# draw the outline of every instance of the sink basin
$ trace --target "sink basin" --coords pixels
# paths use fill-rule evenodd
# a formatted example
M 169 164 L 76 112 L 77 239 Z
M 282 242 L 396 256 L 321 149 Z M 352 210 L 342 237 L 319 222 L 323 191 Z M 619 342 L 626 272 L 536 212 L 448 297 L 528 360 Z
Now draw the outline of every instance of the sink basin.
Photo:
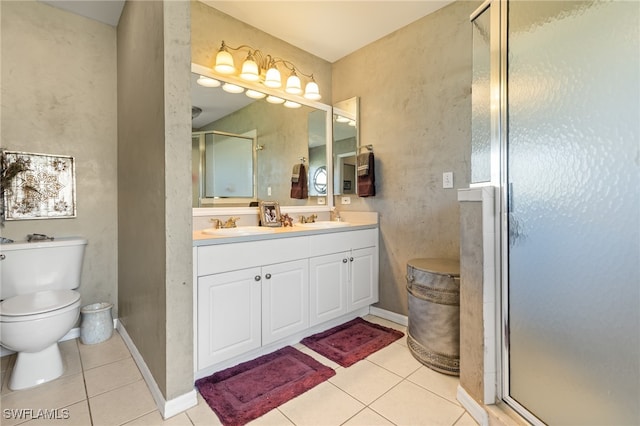
M 274 233 L 276 229 L 267 227 L 255 226 L 242 226 L 234 228 L 211 228 L 205 229 L 201 232 L 207 234 L 219 236 L 238 236 L 257 235 L 261 234 Z
M 295 226 L 312 229 L 324 229 L 344 227 L 350 226 L 351 224 L 347 222 L 329 221 L 317 221 L 312 223 L 300 223 Z

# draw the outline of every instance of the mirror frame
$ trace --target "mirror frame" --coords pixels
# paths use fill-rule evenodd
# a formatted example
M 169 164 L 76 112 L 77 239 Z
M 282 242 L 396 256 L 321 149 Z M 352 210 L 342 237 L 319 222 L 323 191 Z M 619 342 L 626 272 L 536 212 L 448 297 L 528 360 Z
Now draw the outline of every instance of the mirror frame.
M 301 96 L 289 94 L 280 89 L 275 89 L 269 88 L 258 83 L 248 82 L 233 75 L 224 75 L 218 74 L 212 69 L 192 62 L 191 67 L 191 72 L 197 74 L 213 78 L 220 81 L 237 85 L 248 89 L 252 89 L 266 94 L 275 96 L 317 109 L 325 111 L 326 115 L 325 123 L 326 129 L 326 152 L 327 176 L 328 182 L 333 182 L 333 106 L 315 101 L 311 101 Z M 235 214 L 259 214 L 259 207 L 192 207 L 192 216 L 232 215 Z M 325 204 L 321 204 L 301 206 L 294 206 L 288 207 L 279 200 L 281 207 L 287 211 L 302 212 L 331 211 L 334 205 L 333 185 L 328 185 L 326 195 L 322 196 L 325 200 Z
M 361 145 L 360 138 L 360 96 L 353 96 L 353 97 L 334 103 L 333 110 L 332 122 L 336 115 L 341 115 L 355 120 L 356 124 L 355 129 L 355 149 L 354 156 L 357 157 L 360 152 Z M 335 165 L 336 162 L 341 164 L 341 160 L 338 162 L 338 158 L 347 156 L 339 154 L 336 158 L 332 160 L 332 170 L 333 168 L 332 178 L 336 176 Z M 342 189 L 338 191 L 335 190 L 336 183 L 333 179 L 331 183 L 333 191 L 335 196 L 343 195 Z M 357 174 L 356 170 L 356 180 L 353 182 L 354 190 L 353 194 L 346 194 L 358 196 Z M 353 103 L 355 110 L 355 112 L 348 111 L 344 106 Z M 332 135 L 332 145 L 337 142 Z

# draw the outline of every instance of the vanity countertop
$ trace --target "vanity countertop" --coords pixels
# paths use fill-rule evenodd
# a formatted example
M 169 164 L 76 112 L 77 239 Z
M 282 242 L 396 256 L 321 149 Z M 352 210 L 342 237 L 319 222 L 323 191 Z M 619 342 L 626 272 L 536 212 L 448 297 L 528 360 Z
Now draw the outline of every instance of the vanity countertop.
M 358 230 L 365 229 L 371 229 L 379 227 L 377 221 L 368 221 L 356 222 L 349 220 L 349 226 L 344 226 L 329 228 L 313 229 L 294 224 L 294 227 L 277 227 L 271 228 L 274 232 L 261 234 L 245 235 L 240 236 L 238 235 L 229 236 L 223 235 L 213 235 L 205 233 L 201 230 L 193 231 L 193 246 L 213 245 L 230 243 L 254 241 L 302 236 L 315 235 Z

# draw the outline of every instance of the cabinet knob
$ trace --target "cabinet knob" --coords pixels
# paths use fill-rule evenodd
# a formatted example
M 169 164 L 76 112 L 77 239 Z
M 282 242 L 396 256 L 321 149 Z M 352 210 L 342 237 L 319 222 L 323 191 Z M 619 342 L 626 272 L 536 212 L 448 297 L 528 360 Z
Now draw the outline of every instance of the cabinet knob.
M 352 262 L 354 261 L 354 258 L 352 257 L 351 256 L 349 260 Z
M 346 259 L 345 257 L 342 261 L 343 263 L 347 263 L 348 261 L 347 257 Z
M 261 276 L 260 275 L 256 275 L 254 278 L 255 281 L 259 281 L 261 280 Z
M 269 273 L 268 272 L 265 276 L 266 279 L 271 279 L 271 274 Z

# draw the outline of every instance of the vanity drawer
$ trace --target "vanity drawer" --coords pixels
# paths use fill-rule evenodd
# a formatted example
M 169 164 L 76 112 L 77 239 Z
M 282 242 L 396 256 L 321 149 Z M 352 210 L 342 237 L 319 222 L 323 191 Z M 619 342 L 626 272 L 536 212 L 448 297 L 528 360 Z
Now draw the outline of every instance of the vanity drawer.
M 276 263 L 280 263 L 309 257 L 309 237 L 296 237 L 267 240 L 205 246 L 198 247 L 197 258 L 197 275 L 201 276 Z
M 377 246 L 378 240 L 378 229 L 366 229 L 357 231 L 339 232 L 310 236 L 309 252 L 311 257 L 318 256 L 361 248 Z

